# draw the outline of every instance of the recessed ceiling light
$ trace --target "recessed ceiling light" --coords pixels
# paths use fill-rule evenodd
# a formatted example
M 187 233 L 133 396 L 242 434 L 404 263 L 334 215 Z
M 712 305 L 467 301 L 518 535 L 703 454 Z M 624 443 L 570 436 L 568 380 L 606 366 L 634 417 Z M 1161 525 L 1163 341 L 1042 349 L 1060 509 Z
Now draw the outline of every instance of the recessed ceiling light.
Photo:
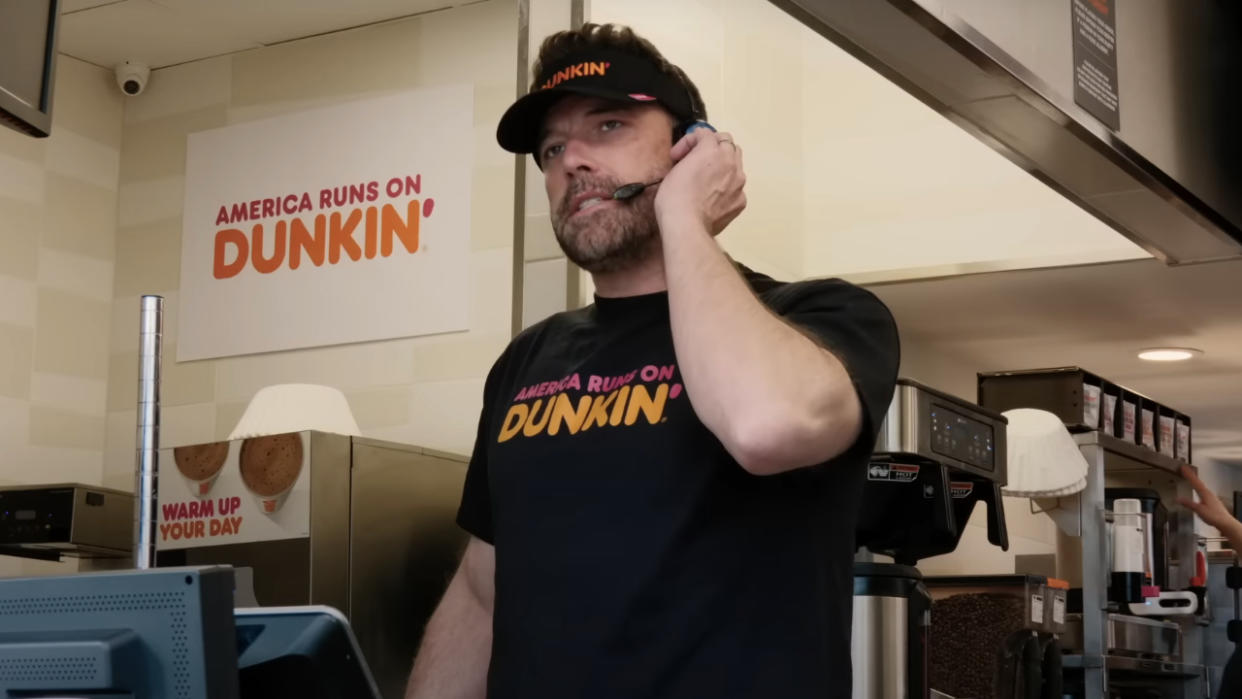
M 1149 361 L 1159 361 L 1166 362 L 1187 360 L 1204 353 L 1200 350 L 1191 348 L 1161 347 L 1141 350 L 1138 354 L 1138 358 Z

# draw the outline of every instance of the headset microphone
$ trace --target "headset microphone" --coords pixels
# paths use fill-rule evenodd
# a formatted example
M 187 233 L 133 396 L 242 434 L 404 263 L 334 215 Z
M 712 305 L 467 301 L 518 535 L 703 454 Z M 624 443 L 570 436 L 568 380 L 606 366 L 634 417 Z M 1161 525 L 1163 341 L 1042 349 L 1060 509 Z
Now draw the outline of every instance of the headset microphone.
M 621 186 L 613 192 L 611 198 L 615 200 L 624 201 L 631 199 L 635 197 L 647 188 L 660 183 L 663 179 L 647 183 L 632 183 Z
M 647 183 L 631 183 L 621 186 L 613 192 L 612 199 L 620 201 L 626 201 L 635 197 L 649 187 L 659 184 L 662 179 Z M 674 143 L 682 137 L 696 130 L 704 128 L 716 133 L 716 128 L 704 121 L 701 120 L 679 125 L 674 131 Z

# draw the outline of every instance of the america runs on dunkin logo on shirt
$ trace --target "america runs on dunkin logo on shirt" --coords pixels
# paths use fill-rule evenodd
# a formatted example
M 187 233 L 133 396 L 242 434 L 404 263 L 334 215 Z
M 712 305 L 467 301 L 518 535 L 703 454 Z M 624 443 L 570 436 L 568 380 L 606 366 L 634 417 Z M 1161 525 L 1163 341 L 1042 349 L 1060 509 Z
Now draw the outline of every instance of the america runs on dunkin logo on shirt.
M 407 687 L 407 699 L 478 697 L 500 699 L 847 698 L 851 692 L 850 627 L 854 530 L 870 450 L 894 389 L 899 361 L 898 333 L 888 309 L 871 293 L 839 280 L 777 281 L 727 257 L 716 238 L 746 209 L 744 147 L 725 130 L 707 125 L 707 108 L 690 77 L 627 27 L 588 24 L 544 39 L 531 78 L 531 89 L 504 113 L 496 133 L 502 149 L 531 156 L 543 174 L 553 231 L 565 255 L 594 278 L 594 304 L 546 318 L 513 338 L 489 372 L 457 521 L 471 535 L 464 556 L 423 636 Z

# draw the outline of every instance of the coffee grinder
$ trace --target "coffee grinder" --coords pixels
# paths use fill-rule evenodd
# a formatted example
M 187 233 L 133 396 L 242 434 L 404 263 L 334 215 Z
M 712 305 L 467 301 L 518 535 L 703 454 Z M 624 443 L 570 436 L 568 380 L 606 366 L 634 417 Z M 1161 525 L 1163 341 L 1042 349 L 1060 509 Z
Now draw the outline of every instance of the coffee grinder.
M 931 598 L 915 565 L 919 560 L 955 551 L 977 502 L 986 503 L 988 540 L 1006 551 L 1009 545 L 1000 489 L 1006 484 L 1006 417 L 905 378 L 899 380 L 869 465 L 855 544 L 860 550 L 855 570 L 852 647 L 853 667 L 853 696 L 857 699 L 925 699 L 931 695 L 928 683 L 928 639 Z M 894 563 L 876 563 L 873 554 L 889 555 Z

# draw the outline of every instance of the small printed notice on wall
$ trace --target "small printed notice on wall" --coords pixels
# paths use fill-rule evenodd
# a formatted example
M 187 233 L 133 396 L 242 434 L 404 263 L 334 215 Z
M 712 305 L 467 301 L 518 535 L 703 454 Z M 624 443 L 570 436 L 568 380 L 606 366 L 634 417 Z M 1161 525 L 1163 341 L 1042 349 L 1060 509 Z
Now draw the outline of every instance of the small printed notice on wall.
M 1120 112 L 1116 44 L 1116 0 L 1071 0 L 1074 73 L 1074 101 L 1114 131 L 1120 130 Z

